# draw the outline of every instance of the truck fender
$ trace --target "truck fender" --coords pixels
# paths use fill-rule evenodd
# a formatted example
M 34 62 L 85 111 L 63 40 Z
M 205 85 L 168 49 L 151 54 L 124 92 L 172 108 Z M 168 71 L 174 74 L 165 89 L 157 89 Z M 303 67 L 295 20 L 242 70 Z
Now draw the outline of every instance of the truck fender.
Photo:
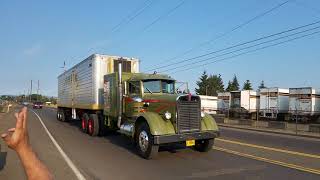
M 204 114 L 206 115 L 202 118 L 201 123 L 201 130 L 204 131 L 217 131 L 219 130 L 216 122 L 212 116 L 208 114 Z
M 164 120 L 159 114 L 152 112 L 148 112 L 138 115 L 138 116 L 137 120 L 136 118 L 135 126 L 133 134 L 135 134 L 135 131 L 140 122 L 146 121 L 150 129 L 151 134 L 154 135 L 164 135 L 175 134 L 175 129 L 171 121 L 169 120 Z

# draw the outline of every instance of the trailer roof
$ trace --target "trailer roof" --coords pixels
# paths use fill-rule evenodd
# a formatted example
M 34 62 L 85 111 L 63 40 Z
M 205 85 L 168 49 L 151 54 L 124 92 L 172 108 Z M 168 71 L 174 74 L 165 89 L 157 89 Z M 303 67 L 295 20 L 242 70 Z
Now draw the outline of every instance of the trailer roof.
M 111 58 L 115 59 L 117 58 L 121 58 L 126 59 L 132 61 L 139 61 L 139 59 L 126 57 L 122 56 L 108 55 L 104 54 L 100 54 L 94 53 L 96 54 L 93 54 L 89 56 L 75 65 L 71 67 L 67 70 L 59 75 L 58 78 L 64 74 L 65 74 L 74 68 L 78 66 L 89 59 L 91 59 L 95 57 Z

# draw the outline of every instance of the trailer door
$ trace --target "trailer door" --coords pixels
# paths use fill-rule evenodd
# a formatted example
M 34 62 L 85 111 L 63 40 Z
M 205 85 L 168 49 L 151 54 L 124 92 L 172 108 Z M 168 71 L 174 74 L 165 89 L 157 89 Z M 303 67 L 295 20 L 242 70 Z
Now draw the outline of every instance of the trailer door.
M 312 110 L 312 101 L 311 94 L 307 94 L 309 95 L 301 95 L 300 99 L 299 97 L 299 101 L 300 109 L 298 110 L 305 112 L 311 112 Z

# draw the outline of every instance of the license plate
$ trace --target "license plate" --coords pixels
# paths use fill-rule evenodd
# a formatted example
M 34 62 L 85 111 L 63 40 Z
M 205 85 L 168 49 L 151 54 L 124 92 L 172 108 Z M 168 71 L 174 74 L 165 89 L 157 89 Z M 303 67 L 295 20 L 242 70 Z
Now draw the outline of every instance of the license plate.
M 194 146 L 195 144 L 195 140 L 187 140 L 186 142 L 186 146 L 189 147 L 190 146 Z

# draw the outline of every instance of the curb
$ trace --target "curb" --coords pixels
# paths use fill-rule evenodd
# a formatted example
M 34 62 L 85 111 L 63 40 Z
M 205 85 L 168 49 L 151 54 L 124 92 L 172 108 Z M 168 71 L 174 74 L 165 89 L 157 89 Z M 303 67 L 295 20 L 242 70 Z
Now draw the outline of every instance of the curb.
M 243 130 L 247 130 L 259 132 L 272 133 L 276 134 L 287 135 L 297 137 L 303 137 L 315 139 L 319 140 L 320 138 L 320 136 L 305 135 L 301 134 L 297 134 L 282 132 L 275 131 L 271 130 L 257 129 L 242 127 L 231 126 L 223 124 L 218 123 L 217 122 L 218 126 L 229 128 L 239 129 Z

